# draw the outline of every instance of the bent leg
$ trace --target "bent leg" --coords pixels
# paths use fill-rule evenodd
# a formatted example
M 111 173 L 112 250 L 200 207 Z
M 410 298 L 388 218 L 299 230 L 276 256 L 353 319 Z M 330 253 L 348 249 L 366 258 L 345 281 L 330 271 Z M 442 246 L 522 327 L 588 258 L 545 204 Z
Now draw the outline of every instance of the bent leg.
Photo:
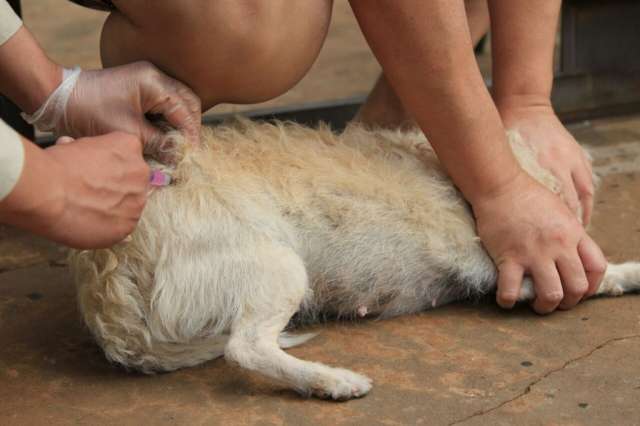
M 284 93 L 303 77 L 316 59 L 327 33 L 331 15 L 332 0 L 315 0 L 296 2 L 285 0 L 270 0 L 266 2 L 258 0 L 218 0 L 205 2 L 198 0 L 112 0 L 118 10 L 111 13 L 104 25 L 101 43 L 102 62 L 106 68 L 140 60 L 151 61 L 168 74 L 186 83 L 202 98 L 203 110 L 222 102 L 239 103 L 252 103 L 264 101 Z
M 256 262 L 264 268 L 257 273 L 249 274 L 255 278 L 253 282 L 244 286 L 234 283 L 238 286 L 252 288 L 250 295 L 243 301 L 248 307 L 240 309 L 241 314 L 232 323 L 231 334 L 225 350 L 225 357 L 228 361 L 236 363 L 243 368 L 257 372 L 282 382 L 305 396 L 311 395 L 339 400 L 344 400 L 365 395 L 371 388 L 371 380 L 361 375 L 344 369 L 334 368 L 318 363 L 301 360 L 283 351 L 278 342 L 279 337 L 293 315 L 299 308 L 306 294 L 308 283 L 305 267 L 301 258 L 291 250 L 274 244 L 257 250 Z
M 388 128 L 393 128 L 413 125 L 412 119 L 408 113 L 404 108 L 400 100 L 386 78 L 384 74 L 381 74 L 364 104 L 359 111 L 356 117 L 356 121 L 359 121 L 366 125 Z M 487 34 L 490 24 L 487 0 L 466 0 L 465 3 L 468 22 L 472 43 L 475 46 Z

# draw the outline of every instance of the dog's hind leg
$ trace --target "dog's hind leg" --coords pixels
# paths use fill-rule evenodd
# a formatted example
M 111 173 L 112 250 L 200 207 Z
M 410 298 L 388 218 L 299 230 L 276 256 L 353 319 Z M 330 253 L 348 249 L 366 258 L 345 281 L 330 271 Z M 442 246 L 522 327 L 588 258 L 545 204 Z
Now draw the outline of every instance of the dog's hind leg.
M 609 296 L 616 296 L 631 292 L 636 292 L 640 291 L 640 262 L 628 262 L 621 264 L 609 264 L 606 271 L 604 278 L 596 294 L 596 295 Z
M 286 353 L 279 347 L 278 338 L 292 316 L 299 308 L 306 294 L 308 283 L 306 271 L 302 260 L 291 249 L 275 246 L 260 250 L 260 274 L 250 274 L 257 278 L 250 300 L 246 300 L 241 312 L 231 325 L 231 335 L 225 351 L 226 360 L 237 363 L 244 368 L 255 371 L 285 383 L 305 396 L 310 395 L 338 400 L 344 400 L 365 395 L 371 389 L 371 382 L 368 378 L 347 370 L 329 367 L 325 365 L 301 360 Z

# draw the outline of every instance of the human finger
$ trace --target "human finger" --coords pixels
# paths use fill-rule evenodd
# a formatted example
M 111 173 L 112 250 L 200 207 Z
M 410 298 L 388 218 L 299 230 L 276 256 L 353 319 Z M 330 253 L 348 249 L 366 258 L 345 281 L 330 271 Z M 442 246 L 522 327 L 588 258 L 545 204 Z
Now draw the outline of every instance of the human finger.
M 574 182 L 570 173 L 565 173 L 563 172 L 560 176 L 561 183 L 562 187 L 562 194 L 566 204 L 573 213 L 578 217 L 580 210 L 580 202 L 578 193 Z
M 531 269 L 536 295 L 532 305 L 533 309 L 540 314 L 546 314 L 554 311 L 563 299 L 563 292 L 560 278 L 554 262 L 535 264 Z
M 574 185 L 576 189 L 579 201 L 582 208 L 582 221 L 585 226 L 590 222 L 593 209 L 594 187 L 592 177 L 587 168 L 582 168 L 573 172 L 572 177 Z
M 183 133 L 191 143 L 197 144 L 199 141 L 199 136 L 201 124 L 201 107 L 199 98 L 187 86 L 180 82 L 164 75 L 159 73 L 153 78 L 149 78 L 142 80 L 141 87 L 142 98 L 148 101 L 144 103 L 146 113 L 160 114 L 175 128 Z
M 600 248 L 586 232 L 578 245 L 578 253 L 585 271 L 588 283 L 588 289 L 584 297 L 586 298 L 590 297 L 596 293 L 606 272 L 608 264 L 605 257 Z
M 573 256 L 563 256 L 556 261 L 556 266 L 561 279 L 564 297 L 558 307 L 561 309 L 569 309 L 576 305 L 584 296 L 588 289 L 588 282 L 582 264 L 577 254 Z
M 55 144 L 58 145 L 62 145 L 71 143 L 75 141 L 75 138 L 68 136 L 62 136 L 57 139 Z
M 518 263 L 511 261 L 504 261 L 498 268 L 498 273 L 499 273 L 497 286 L 496 299 L 499 306 L 506 309 L 511 309 L 517 301 L 522 283 L 524 272 L 524 268 Z

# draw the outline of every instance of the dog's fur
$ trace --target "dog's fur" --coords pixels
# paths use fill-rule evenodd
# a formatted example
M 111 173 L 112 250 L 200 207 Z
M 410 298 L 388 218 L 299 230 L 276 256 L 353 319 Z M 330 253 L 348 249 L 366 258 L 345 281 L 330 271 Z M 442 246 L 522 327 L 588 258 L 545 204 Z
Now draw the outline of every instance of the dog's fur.
M 415 312 L 495 291 L 497 272 L 476 234 L 471 210 L 442 169 L 431 147 L 420 132 L 369 131 L 354 125 L 338 136 L 327 129 L 314 130 L 292 124 L 261 124 L 239 121 L 203 131 L 201 149 L 188 146 L 175 134 L 170 154 L 177 156 L 177 167 L 164 169 L 174 177 L 174 185 L 152 192 L 138 228 L 129 240 L 107 250 L 76 252 L 72 257 L 81 315 L 110 360 L 144 372 L 166 371 L 195 365 L 221 355 L 241 366 L 282 381 L 302 393 L 343 400 L 367 394 L 372 384 L 368 378 L 352 372 L 298 359 L 280 349 L 303 342 L 309 336 L 293 336 L 283 331 L 294 314 L 300 321 L 312 321 L 325 317 L 345 318 L 359 316 L 387 317 Z M 640 263 L 610 265 L 598 294 L 613 295 L 640 289 Z M 556 178 L 537 164 L 535 152 L 515 133 L 510 133 L 510 142 L 523 168 L 545 185 L 558 193 Z M 520 300 L 534 298 L 531 282 L 525 279 Z

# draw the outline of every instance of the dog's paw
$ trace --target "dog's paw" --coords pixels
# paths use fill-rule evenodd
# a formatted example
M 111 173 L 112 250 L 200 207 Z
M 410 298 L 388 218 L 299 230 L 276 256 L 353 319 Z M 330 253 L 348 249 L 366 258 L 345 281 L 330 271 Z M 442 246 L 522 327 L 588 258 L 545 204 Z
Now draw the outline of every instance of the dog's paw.
M 368 377 L 345 369 L 334 368 L 330 368 L 323 374 L 319 375 L 317 382 L 312 384 L 310 393 L 317 397 L 342 401 L 361 397 L 367 394 L 370 390 L 372 386 L 372 381 Z
M 531 301 L 535 299 L 535 293 L 533 281 L 530 277 L 524 277 L 520 290 L 518 297 L 518 302 L 522 302 Z

